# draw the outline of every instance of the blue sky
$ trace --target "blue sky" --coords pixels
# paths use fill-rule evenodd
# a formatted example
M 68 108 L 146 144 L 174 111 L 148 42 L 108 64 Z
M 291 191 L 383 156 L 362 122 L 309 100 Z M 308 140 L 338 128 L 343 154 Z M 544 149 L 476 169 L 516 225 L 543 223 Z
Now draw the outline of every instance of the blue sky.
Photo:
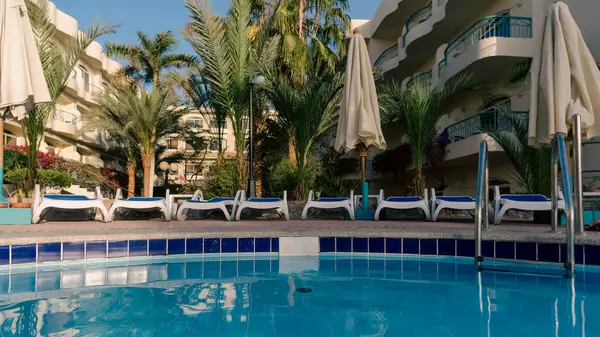
M 93 22 L 97 21 L 120 25 L 117 33 L 102 38 L 98 41 L 103 44 L 107 40 L 124 43 L 136 43 L 136 31 L 142 31 L 151 35 L 161 31 L 170 30 L 177 32 L 181 30 L 188 18 L 184 0 L 53 0 L 57 7 L 64 12 L 74 17 L 80 23 L 80 29 Z M 373 0 L 349 0 L 351 7 L 350 14 L 352 18 L 363 19 L 370 19 L 381 1 Z M 225 14 L 230 5 L 230 0 L 212 0 L 213 8 L 217 13 Z M 191 47 L 184 41 L 180 41 L 180 52 L 192 53 Z

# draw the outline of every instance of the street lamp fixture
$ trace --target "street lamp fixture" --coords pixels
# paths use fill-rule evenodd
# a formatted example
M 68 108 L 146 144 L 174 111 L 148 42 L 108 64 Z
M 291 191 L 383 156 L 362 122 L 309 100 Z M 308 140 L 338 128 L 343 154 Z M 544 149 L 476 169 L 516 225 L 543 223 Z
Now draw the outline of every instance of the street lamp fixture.
M 254 89 L 263 85 L 265 81 L 265 77 L 259 73 L 256 73 L 250 81 L 250 99 L 249 122 L 249 170 L 248 189 L 248 193 L 249 197 L 256 197 L 256 180 L 254 174 L 254 152 L 253 129 L 253 95 Z

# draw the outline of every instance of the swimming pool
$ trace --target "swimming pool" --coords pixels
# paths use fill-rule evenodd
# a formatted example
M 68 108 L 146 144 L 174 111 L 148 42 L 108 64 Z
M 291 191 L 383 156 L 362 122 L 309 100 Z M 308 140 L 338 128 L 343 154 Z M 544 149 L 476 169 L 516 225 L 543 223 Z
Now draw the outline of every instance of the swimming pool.
M 486 272 L 477 272 L 470 259 L 409 257 L 399 258 L 338 257 L 292 258 L 244 258 L 230 259 L 190 258 L 96 263 L 18 268 L 0 275 L 0 334 L 4 336 L 302 336 L 592 336 L 600 334 L 600 322 L 595 318 L 600 302 L 597 286 L 600 276 L 593 271 L 579 272 L 573 280 L 560 277 Z

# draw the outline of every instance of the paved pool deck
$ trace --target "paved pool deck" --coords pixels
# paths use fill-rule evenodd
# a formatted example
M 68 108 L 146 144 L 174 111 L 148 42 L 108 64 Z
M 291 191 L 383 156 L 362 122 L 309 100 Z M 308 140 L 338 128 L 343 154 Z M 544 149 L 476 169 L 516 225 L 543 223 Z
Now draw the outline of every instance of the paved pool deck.
M 145 220 L 143 221 L 117 221 L 109 223 L 94 221 L 70 222 L 51 222 L 32 225 L 0 225 L 0 245 L 35 243 L 64 242 L 99 240 L 115 240 L 216 237 L 384 237 L 474 239 L 474 222 L 438 222 L 408 221 L 340 221 L 336 220 L 278 221 L 251 221 L 229 222 L 214 220 L 191 220 L 182 222 L 176 221 L 167 222 L 163 220 Z M 526 222 L 514 222 L 498 225 L 490 225 L 490 230 L 483 233 L 483 239 L 524 242 L 555 243 L 565 242 L 565 232 L 563 227 L 557 233 L 551 233 L 549 225 L 536 225 Z M 600 244 L 600 232 L 588 232 L 577 236 L 577 243 L 588 244 Z

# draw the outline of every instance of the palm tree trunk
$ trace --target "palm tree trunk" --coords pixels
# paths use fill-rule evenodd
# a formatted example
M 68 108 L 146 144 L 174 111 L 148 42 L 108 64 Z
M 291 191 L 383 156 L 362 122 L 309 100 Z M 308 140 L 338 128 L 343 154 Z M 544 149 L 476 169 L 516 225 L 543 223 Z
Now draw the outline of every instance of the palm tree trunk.
M 288 146 L 288 155 L 289 161 L 293 164 L 291 165 L 297 166 L 296 150 L 294 145 L 293 142 L 290 141 L 289 145 Z
M 298 33 L 301 40 L 304 40 L 303 35 L 303 28 L 304 16 L 305 4 L 305 0 L 299 0 L 299 8 L 298 12 L 299 16 L 298 27 Z
M 237 154 L 236 154 L 238 162 L 238 176 L 239 174 L 238 188 L 243 189 L 245 188 L 245 176 L 246 172 L 245 163 L 245 158 L 243 152 L 244 151 L 237 151 Z
M 423 173 L 422 168 L 417 168 L 415 171 L 414 177 L 413 178 L 413 182 L 412 191 L 415 196 L 423 196 L 423 193 L 426 187 L 426 179 Z
M 152 158 L 154 154 L 152 153 L 147 153 L 142 155 L 142 161 L 144 176 L 144 190 L 143 192 L 145 197 L 149 197 L 151 194 L 151 176 L 150 178 L 151 172 Z
M 131 160 L 127 162 L 128 178 L 128 198 L 134 197 L 135 187 L 135 178 L 136 166 L 136 162 L 135 160 Z

